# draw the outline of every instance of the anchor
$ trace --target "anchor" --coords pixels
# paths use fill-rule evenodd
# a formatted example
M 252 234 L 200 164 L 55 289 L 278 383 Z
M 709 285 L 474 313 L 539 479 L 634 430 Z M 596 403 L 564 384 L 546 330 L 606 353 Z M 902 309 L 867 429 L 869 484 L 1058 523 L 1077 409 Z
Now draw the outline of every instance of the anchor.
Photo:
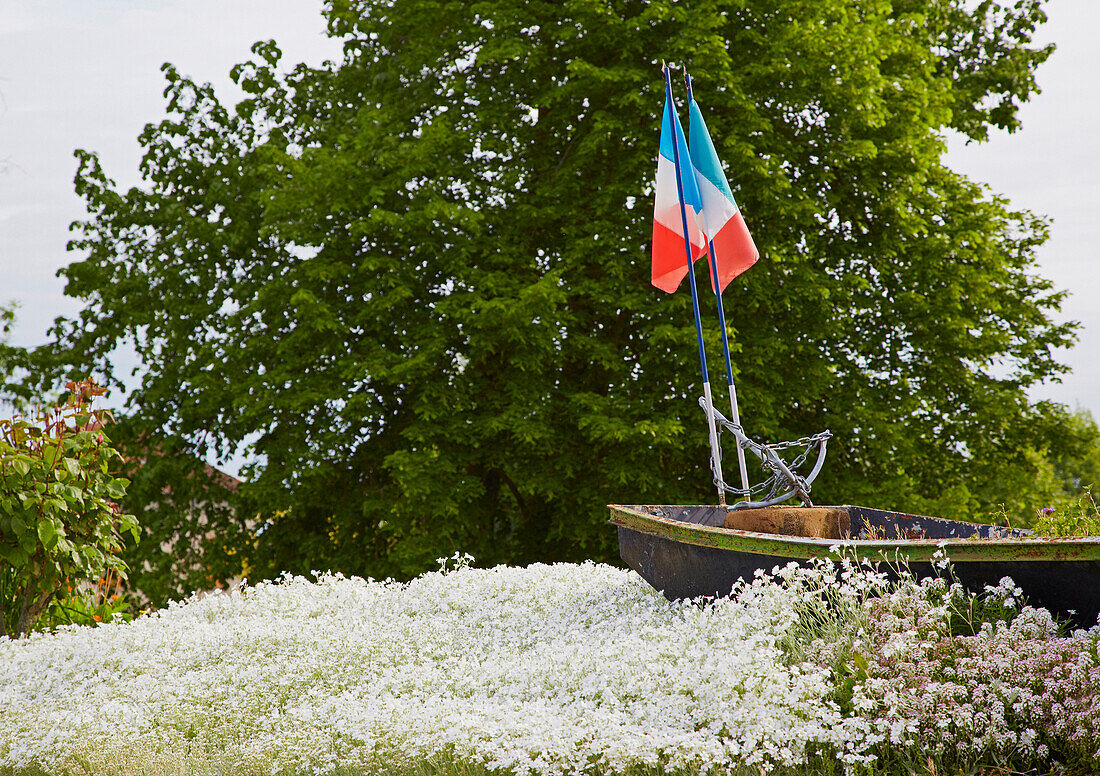
M 733 434 L 738 448 L 752 452 L 761 460 L 763 470 L 771 473 L 765 480 L 753 486 L 739 488 L 725 482 L 713 456 L 711 462 L 714 481 L 720 492 L 729 494 L 742 499 L 729 508 L 737 510 L 770 506 L 781 503 L 797 496 L 804 507 L 813 506 L 810 496 L 811 485 L 822 469 L 826 455 L 827 443 L 832 435 L 829 429 L 794 441 L 763 444 L 748 437 L 740 425 L 731 421 L 710 405 L 717 428 L 719 444 L 723 430 Z M 816 456 L 811 470 L 804 476 L 797 473 L 816 449 Z M 779 451 L 799 448 L 802 450 L 788 463 L 781 457 Z M 708 409 L 708 403 L 705 396 L 698 400 L 705 413 Z

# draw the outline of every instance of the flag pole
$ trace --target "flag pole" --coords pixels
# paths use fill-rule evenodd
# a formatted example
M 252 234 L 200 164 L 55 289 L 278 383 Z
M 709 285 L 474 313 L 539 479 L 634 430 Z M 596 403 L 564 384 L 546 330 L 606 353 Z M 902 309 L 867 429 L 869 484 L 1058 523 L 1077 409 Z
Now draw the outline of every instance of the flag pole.
M 726 322 L 723 305 L 721 283 L 719 278 L 717 262 L 713 238 L 707 233 L 711 274 L 717 301 L 717 308 L 721 330 L 721 337 L 731 404 L 731 419 L 734 424 L 741 426 L 736 391 L 732 373 L 732 369 Z M 745 454 L 743 448 L 737 443 L 736 449 L 741 478 L 742 488 L 745 492 L 745 499 L 749 497 L 749 484 Z M 690 74 L 684 73 L 688 104 L 693 101 L 693 94 Z
M 693 270 L 692 253 L 683 188 L 682 167 L 679 151 L 679 144 L 675 136 L 676 124 L 669 67 L 662 61 L 662 66 L 666 87 L 666 102 L 669 112 L 669 122 L 673 129 L 673 142 L 674 162 L 684 238 L 689 283 L 693 307 L 702 376 L 711 451 L 711 460 L 713 473 L 717 479 L 719 507 L 726 507 L 721 466 L 721 461 L 705 352 L 703 340 L 698 294 Z

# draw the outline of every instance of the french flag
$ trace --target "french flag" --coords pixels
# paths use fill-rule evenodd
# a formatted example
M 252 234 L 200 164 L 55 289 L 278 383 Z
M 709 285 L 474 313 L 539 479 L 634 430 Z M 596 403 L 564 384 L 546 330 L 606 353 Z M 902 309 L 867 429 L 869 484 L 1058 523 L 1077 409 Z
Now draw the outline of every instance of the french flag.
M 693 261 L 707 254 L 707 242 L 698 220 L 704 205 L 696 180 L 696 175 L 692 174 L 687 143 L 673 104 L 667 92 L 663 117 L 656 179 L 652 247 L 651 283 L 667 293 L 673 293 L 687 274 L 689 266 L 686 256 L 684 220 L 686 224 Z M 685 172 L 679 186 L 677 180 L 676 153 Z M 680 192 L 681 186 L 685 213 L 681 212 Z
M 718 272 L 719 293 L 736 277 L 754 264 L 760 257 L 731 191 L 697 103 L 693 98 L 689 106 L 689 155 L 702 203 L 702 223 L 713 245 Z M 712 269 L 712 288 L 714 282 Z

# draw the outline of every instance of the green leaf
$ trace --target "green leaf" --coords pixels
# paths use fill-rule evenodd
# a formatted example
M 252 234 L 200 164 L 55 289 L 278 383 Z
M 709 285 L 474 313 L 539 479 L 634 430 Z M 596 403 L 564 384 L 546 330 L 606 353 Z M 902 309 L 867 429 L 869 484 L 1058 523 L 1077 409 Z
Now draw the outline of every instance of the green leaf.
M 68 473 L 74 477 L 81 477 L 84 471 L 77 460 L 70 458 L 64 458 L 63 463 L 64 467 Z
M 130 484 L 128 480 L 121 478 L 117 478 L 111 480 L 106 487 L 107 495 L 113 499 L 120 499 L 125 496 L 127 487 Z
M 56 541 L 57 535 L 57 529 L 53 521 L 46 519 L 38 521 L 37 528 L 37 534 L 44 547 L 48 549 L 52 549 Z
M 53 468 L 57 462 L 58 459 L 62 454 L 61 444 L 53 444 L 45 447 L 43 451 L 43 462 L 47 468 Z

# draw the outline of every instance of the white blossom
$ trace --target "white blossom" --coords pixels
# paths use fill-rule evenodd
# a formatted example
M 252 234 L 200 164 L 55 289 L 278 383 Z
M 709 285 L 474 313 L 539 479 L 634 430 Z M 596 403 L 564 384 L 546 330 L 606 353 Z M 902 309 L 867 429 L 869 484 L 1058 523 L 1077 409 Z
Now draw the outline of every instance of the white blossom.
M 829 697 L 832 687 L 827 669 L 814 665 L 789 665 L 779 646 L 798 589 L 786 589 L 761 576 L 736 599 L 712 603 L 669 602 L 631 572 L 595 564 L 476 569 L 458 555 L 444 562 L 448 569 L 402 584 L 322 574 L 314 581 L 289 576 L 229 593 L 196 598 L 127 623 L 63 630 L 18 641 L 0 640 L 0 767 L 37 765 L 57 774 L 86 759 L 152 753 L 163 759 L 198 751 L 230 768 L 284 774 L 429 760 L 446 752 L 459 760 L 519 773 L 562 774 L 641 766 L 690 767 L 801 764 L 810 745 L 832 744 L 852 762 L 862 761 L 864 721 L 844 718 Z

